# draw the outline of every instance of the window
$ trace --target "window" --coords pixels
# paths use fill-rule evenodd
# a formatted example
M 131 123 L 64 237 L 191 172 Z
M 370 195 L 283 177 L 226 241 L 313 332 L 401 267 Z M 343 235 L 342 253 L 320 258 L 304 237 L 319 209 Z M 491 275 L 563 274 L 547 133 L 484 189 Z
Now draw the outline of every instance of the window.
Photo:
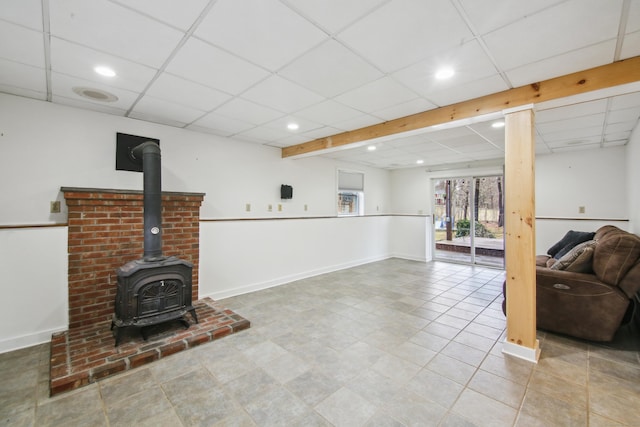
M 364 214 L 364 196 L 363 187 L 364 175 L 363 173 L 340 170 L 338 172 L 338 191 L 337 208 L 338 216 L 355 216 Z

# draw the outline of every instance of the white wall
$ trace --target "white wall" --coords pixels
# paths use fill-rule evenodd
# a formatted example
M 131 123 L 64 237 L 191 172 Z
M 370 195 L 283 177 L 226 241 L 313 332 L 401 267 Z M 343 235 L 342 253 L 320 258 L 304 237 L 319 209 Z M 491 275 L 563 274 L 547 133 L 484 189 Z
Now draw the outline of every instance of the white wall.
M 3 297 L 0 301 L 0 353 L 13 349 L 49 341 L 52 333 L 67 329 L 68 319 L 67 264 L 67 227 L 49 227 L 43 228 L 8 229 L 0 230 L 0 270 L 2 274 L 1 288 Z
M 0 93 L 0 179 L 3 201 L 0 207 L 0 270 L 10 275 L 3 283 L 4 291 L 13 295 L 0 304 L 0 352 L 49 340 L 51 331 L 67 329 L 67 227 L 24 228 L 11 226 L 61 224 L 66 223 L 66 207 L 59 187 L 88 187 L 142 190 L 142 173 L 115 170 L 116 132 L 159 138 L 162 154 L 162 178 L 164 191 L 206 192 L 202 208 L 200 280 L 201 295 L 230 295 L 236 292 L 282 283 L 290 279 L 388 257 L 390 252 L 389 230 L 393 217 L 311 219 L 315 217 L 335 217 L 337 208 L 336 193 L 337 168 L 355 169 L 353 165 L 322 158 L 282 159 L 280 149 L 109 115 L 86 111 Z M 357 166 L 365 175 L 365 216 L 389 212 L 389 171 Z M 293 185 L 293 200 L 279 200 L 280 184 Z M 52 200 L 63 200 L 63 213 L 49 214 Z M 28 314 L 17 310 L 28 299 Z M 289 218 L 308 217 L 304 219 L 263 220 L 258 218 Z M 205 221 L 230 218 L 243 220 L 211 222 Z M 411 250 L 400 247 L 400 252 L 411 254 Z M 34 258 L 41 261 L 37 268 L 33 267 Z M 251 212 L 245 212 L 246 204 L 251 204 Z M 267 210 L 269 203 L 274 207 L 272 213 Z
M 640 235 L 640 191 L 637 186 L 640 181 L 640 126 L 637 124 L 626 147 L 626 169 L 627 175 L 626 175 L 629 216 L 630 221 L 629 230 L 634 233 Z
M 419 261 L 429 261 L 433 258 L 431 241 L 432 241 L 432 216 L 417 215 L 415 216 L 394 216 L 391 223 L 390 234 L 390 244 L 391 256 Z
M 389 216 L 360 217 L 246 221 L 214 221 L 201 223 L 200 268 L 200 297 L 208 296 L 218 299 L 266 288 L 315 275 L 382 259 L 389 258 L 389 242 L 390 224 L 393 218 Z
M 536 216 L 540 218 L 565 218 L 563 219 L 537 219 L 536 224 L 536 253 L 545 253 L 547 249 L 559 240 L 568 230 L 593 231 L 604 225 L 611 224 L 626 230 L 630 224 L 626 221 L 611 221 L 617 219 L 629 219 L 627 181 L 627 156 L 625 147 L 610 148 L 576 151 L 536 157 Z M 585 206 L 585 214 L 579 213 L 579 206 Z

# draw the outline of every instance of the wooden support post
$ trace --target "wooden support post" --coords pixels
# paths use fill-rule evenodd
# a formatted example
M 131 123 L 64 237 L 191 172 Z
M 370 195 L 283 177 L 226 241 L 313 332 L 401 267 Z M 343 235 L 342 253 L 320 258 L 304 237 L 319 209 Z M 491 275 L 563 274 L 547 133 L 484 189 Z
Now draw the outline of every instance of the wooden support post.
M 527 105 L 519 108 L 505 111 L 505 135 L 506 139 L 505 154 L 505 229 L 506 293 L 507 337 L 503 346 L 503 352 L 536 363 L 539 356 L 539 345 L 536 335 L 536 288 L 535 265 L 535 154 L 533 105 Z

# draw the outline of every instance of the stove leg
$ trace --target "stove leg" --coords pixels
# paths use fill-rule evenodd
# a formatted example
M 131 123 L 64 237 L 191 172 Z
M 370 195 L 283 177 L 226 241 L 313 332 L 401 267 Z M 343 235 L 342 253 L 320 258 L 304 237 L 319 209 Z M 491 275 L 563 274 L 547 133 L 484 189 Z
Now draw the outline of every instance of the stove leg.
M 118 327 L 115 327 L 114 335 L 115 337 L 115 347 L 117 347 L 119 345 L 121 336 L 122 328 Z M 114 327 L 115 326 L 113 322 L 111 327 L 112 331 Z
M 189 310 L 189 312 L 191 315 L 196 324 L 198 323 L 198 319 L 197 317 L 195 308 L 193 308 Z

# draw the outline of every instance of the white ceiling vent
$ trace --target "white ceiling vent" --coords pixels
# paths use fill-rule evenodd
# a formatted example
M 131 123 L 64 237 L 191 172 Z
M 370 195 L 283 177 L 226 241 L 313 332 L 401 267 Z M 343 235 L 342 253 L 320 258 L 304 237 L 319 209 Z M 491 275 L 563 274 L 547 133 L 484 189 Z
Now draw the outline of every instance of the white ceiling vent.
M 94 101 L 107 102 L 114 102 L 118 100 L 117 96 L 108 92 L 98 89 L 94 88 L 82 87 L 74 87 L 73 90 L 76 94 L 82 97 L 90 99 Z

